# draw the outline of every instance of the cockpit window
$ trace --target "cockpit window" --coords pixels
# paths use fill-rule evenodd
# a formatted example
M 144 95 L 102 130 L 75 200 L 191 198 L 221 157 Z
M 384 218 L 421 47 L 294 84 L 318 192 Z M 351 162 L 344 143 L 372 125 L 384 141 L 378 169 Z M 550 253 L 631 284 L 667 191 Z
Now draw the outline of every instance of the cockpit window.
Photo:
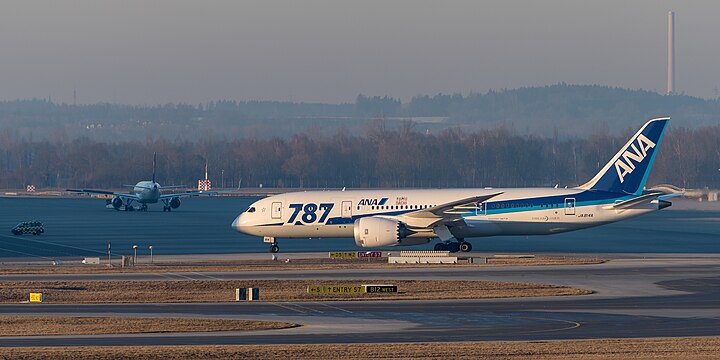
M 256 211 L 255 207 L 251 207 L 247 209 L 246 212 L 251 213 L 255 212 Z

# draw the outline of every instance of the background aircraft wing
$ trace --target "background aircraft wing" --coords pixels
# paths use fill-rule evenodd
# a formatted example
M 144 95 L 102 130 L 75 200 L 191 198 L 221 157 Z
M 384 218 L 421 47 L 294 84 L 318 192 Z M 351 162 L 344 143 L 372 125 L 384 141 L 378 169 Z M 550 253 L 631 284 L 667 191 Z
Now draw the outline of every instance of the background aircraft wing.
M 133 194 L 122 193 L 118 193 L 110 191 L 103 190 L 83 189 L 67 189 L 64 191 L 78 193 L 92 194 L 111 195 L 117 197 L 129 199 L 137 200 L 139 199 L 137 195 Z

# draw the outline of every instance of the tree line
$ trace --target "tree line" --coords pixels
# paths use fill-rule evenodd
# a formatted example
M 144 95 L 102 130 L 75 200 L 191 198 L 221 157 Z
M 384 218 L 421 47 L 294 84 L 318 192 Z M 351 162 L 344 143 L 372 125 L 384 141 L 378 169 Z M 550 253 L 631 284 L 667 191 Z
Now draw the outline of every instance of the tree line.
M 576 186 L 590 179 L 628 139 L 635 132 L 629 129 L 620 135 L 601 130 L 583 138 L 563 138 L 521 134 L 511 127 L 501 126 L 471 131 L 453 127 L 433 134 L 423 131 L 410 121 L 394 122 L 375 120 L 359 133 L 341 129 L 330 135 L 309 131 L 286 137 L 249 137 L 229 139 L 210 135 L 196 141 L 148 137 L 143 139 L 109 142 L 93 140 L 87 137 L 39 139 L 8 129 L 0 131 L 0 189 L 20 189 L 31 183 L 40 188 L 116 188 L 152 177 L 152 152 L 158 153 L 157 177 L 161 184 L 184 184 L 193 188 L 204 175 L 205 162 L 209 162 L 210 178 L 216 188 L 224 184 L 226 188 L 247 187 L 348 188 L 399 187 L 471 187 Z M 662 143 L 648 184 L 669 183 L 688 188 L 720 187 L 720 125 L 693 128 L 677 127 L 671 123 Z
M 617 135 L 631 125 L 656 117 L 671 116 L 675 127 L 695 128 L 701 126 L 720 125 L 720 99 L 703 99 L 681 95 L 668 96 L 645 90 L 633 90 L 593 85 L 570 85 L 562 83 L 550 86 L 521 88 L 482 93 L 419 95 L 405 102 L 389 96 L 358 95 L 353 102 L 333 104 L 273 101 L 251 101 L 221 100 L 198 104 L 125 105 L 104 103 L 75 105 L 56 103 L 49 99 L 0 101 L 0 128 L 12 129 L 22 135 L 42 139 L 87 137 L 94 140 L 106 142 L 124 141 L 129 136 L 161 134 L 170 139 L 197 140 L 199 136 L 212 135 L 231 141 L 236 137 L 270 139 L 274 137 L 289 138 L 298 133 L 323 131 L 330 136 L 344 129 L 353 133 L 361 133 L 377 118 L 400 122 L 406 119 L 416 122 L 421 131 L 437 133 L 453 127 L 475 132 L 500 126 L 512 127 L 521 135 L 536 134 L 551 138 L 557 132 L 560 137 L 586 137 L 589 132 L 605 131 Z

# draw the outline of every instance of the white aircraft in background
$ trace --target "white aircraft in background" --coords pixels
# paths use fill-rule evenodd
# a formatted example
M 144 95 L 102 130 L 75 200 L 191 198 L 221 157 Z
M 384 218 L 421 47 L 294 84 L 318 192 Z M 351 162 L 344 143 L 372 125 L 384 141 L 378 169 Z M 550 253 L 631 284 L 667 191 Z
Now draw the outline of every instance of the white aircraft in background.
M 435 250 L 472 251 L 472 246 L 465 238 L 505 235 L 539 235 L 561 233 L 606 224 L 659 210 L 672 205 L 666 199 L 677 195 L 658 192 L 643 192 L 655 156 L 669 118 L 659 118 L 648 121 L 590 181 L 576 188 L 438 189 L 407 189 L 293 192 L 264 198 L 254 203 L 233 221 L 232 227 L 239 232 L 264 237 L 264 242 L 271 243 L 270 252 L 279 252 L 277 238 L 308 238 L 335 237 L 354 238 L 357 246 L 366 248 L 424 244 L 438 237 L 442 241 L 435 245 Z
M 188 187 L 184 185 L 162 186 L 155 181 L 156 161 L 156 154 L 154 154 L 153 161 L 153 171 L 152 180 L 148 181 L 141 181 L 134 185 L 122 185 L 125 187 L 131 187 L 133 192 L 127 193 L 116 193 L 111 191 L 82 189 L 66 189 L 66 191 L 79 193 L 96 194 L 113 195 L 113 199 L 108 201 L 108 206 L 118 210 L 132 211 L 136 210 L 141 211 L 147 211 L 148 205 L 160 202 L 164 203 L 163 212 L 169 212 L 180 207 L 181 203 L 180 198 L 205 195 L 214 195 L 218 192 L 204 191 L 179 193 L 161 194 L 162 190 L 166 189 L 183 188 Z M 131 204 L 135 201 L 139 203 L 140 207 L 136 208 Z

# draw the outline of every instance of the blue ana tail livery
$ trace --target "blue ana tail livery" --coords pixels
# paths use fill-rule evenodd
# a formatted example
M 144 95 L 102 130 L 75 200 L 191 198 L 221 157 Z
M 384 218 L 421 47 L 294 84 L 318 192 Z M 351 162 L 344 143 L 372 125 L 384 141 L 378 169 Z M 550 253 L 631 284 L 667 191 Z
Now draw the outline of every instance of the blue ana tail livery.
M 647 179 L 669 118 L 657 118 L 647 122 L 589 182 L 573 189 L 539 188 L 429 189 L 394 189 L 292 192 L 264 198 L 254 203 L 233 221 L 232 227 L 239 232 L 263 237 L 264 241 L 271 244 L 270 252 L 279 252 L 278 238 L 354 238 L 357 246 L 367 248 L 424 244 L 438 238 L 435 250 L 472 251 L 472 246 L 466 238 L 506 235 L 546 235 L 576 230 L 611 223 L 662 209 L 671 205 L 663 193 L 643 191 Z

